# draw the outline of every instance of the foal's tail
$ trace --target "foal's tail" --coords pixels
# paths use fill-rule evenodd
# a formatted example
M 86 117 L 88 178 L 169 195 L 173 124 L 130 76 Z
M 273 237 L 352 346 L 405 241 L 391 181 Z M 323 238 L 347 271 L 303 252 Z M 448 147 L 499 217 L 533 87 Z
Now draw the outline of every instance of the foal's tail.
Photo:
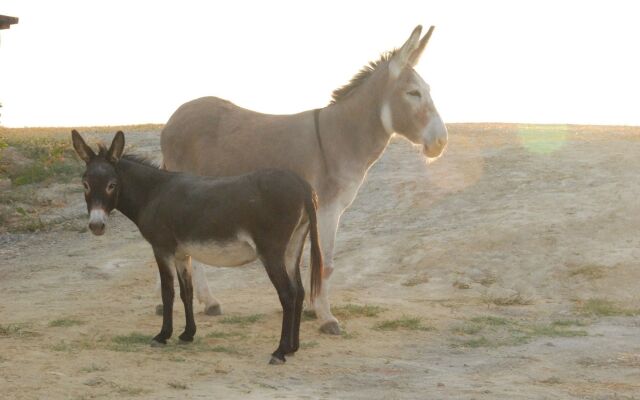
M 311 256 L 311 271 L 310 294 L 311 300 L 313 301 L 321 290 L 323 270 L 323 259 L 320 247 L 316 212 L 318 200 L 316 192 L 313 189 L 307 182 L 301 179 L 304 183 L 305 191 L 304 202 L 305 200 L 305 208 L 310 224 Z

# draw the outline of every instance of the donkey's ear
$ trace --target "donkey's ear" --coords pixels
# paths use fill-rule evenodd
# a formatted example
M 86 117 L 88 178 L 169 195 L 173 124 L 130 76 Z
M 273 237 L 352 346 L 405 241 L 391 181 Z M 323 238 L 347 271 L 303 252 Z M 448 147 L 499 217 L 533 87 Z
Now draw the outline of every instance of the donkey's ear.
M 420 35 L 423 27 L 419 24 L 413 31 L 408 39 L 400 49 L 396 51 L 390 62 L 389 67 L 391 73 L 393 77 L 399 76 L 401 72 L 410 62 L 411 57 L 420 44 Z
M 107 153 L 107 159 L 114 163 L 119 161 L 123 153 L 125 141 L 124 135 L 122 131 L 118 131 L 115 136 L 109 149 Z
M 89 163 L 92 158 L 96 156 L 92 149 L 87 145 L 79 133 L 74 129 L 72 132 L 72 140 L 73 146 L 75 150 L 79 157 L 87 163 Z
M 431 26 L 428 31 L 419 42 L 418 46 L 409 57 L 409 63 L 413 68 L 417 65 L 422 54 L 436 26 Z

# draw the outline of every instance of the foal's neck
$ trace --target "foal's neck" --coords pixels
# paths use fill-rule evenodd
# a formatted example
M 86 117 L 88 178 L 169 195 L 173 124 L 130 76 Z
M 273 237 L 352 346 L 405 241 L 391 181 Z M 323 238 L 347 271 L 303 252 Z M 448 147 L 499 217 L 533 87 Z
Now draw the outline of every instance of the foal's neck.
M 121 212 L 137 225 L 139 214 L 158 193 L 156 190 L 158 186 L 170 179 L 171 174 L 165 171 L 140 163 L 124 158 L 122 158 L 116 165 L 116 170 L 121 180 L 121 189 L 116 207 Z

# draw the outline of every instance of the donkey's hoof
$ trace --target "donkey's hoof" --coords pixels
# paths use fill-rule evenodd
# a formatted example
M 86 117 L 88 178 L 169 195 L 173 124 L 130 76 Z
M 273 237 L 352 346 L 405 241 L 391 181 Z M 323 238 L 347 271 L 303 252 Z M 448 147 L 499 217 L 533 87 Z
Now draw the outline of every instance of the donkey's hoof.
M 341 330 L 339 325 L 337 321 L 331 321 L 324 323 L 320 328 L 320 332 L 327 334 L 334 335 L 339 335 L 341 334 Z
M 161 304 L 157 304 L 155 310 L 156 315 L 162 316 L 163 314 L 163 305 Z
M 271 365 L 281 365 L 285 363 L 286 361 L 283 356 L 283 359 L 281 359 L 277 357 L 272 355 L 270 360 L 269 363 Z
M 163 347 L 166 345 L 166 341 L 164 341 L 164 343 L 159 340 L 154 338 L 150 343 L 150 346 L 153 347 Z
M 204 313 L 207 315 L 212 316 L 217 316 L 222 314 L 221 306 L 218 304 L 215 304 L 207 306 L 206 305 Z

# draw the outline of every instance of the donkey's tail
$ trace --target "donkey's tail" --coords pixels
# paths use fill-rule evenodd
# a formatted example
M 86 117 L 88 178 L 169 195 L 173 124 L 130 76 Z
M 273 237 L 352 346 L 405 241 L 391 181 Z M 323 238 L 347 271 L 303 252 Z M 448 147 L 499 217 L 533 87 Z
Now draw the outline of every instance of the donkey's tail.
M 310 294 L 311 300 L 314 300 L 320 291 L 322 283 L 323 267 L 323 259 L 320 247 L 316 210 L 317 210 L 318 200 L 316 192 L 313 189 L 310 184 L 303 180 L 305 191 L 305 209 L 307 213 L 310 224 L 310 231 L 311 249 L 310 253 L 311 263 L 311 271 Z

